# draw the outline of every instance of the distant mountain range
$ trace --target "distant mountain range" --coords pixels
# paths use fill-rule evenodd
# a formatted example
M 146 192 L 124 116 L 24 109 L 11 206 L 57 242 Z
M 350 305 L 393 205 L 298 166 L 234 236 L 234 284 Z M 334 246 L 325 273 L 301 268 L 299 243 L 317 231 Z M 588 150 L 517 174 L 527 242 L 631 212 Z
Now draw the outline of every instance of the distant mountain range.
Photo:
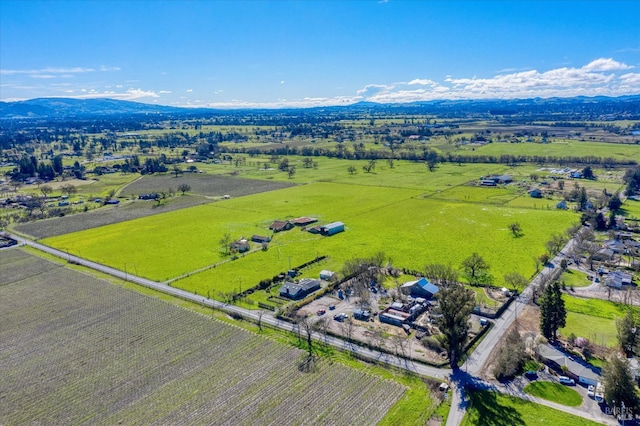
M 247 111 L 279 113 L 285 114 L 290 111 L 364 113 L 369 112 L 392 113 L 436 113 L 440 112 L 455 113 L 487 113 L 495 115 L 510 115 L 526 113 L 570 113 L 574 111 L 584 114 L 586 110 L 592 110 L 598 114 L 625 114 L 627 118 L 640 117 L 640 95 L 613 97 L 540 98 L 505 100 L 439 100 L 398 104 L 381 104 L 369 102 L 362 102 L 345 106 L 303 108 L 225 110 L 209 108 L 182 108 L 111 99 L 40 98 L 14 102 L 0 102 L 0 119 L 67 119 L 135 115 L 190 116 L 227 113 L 231 114 L 246 113 Z

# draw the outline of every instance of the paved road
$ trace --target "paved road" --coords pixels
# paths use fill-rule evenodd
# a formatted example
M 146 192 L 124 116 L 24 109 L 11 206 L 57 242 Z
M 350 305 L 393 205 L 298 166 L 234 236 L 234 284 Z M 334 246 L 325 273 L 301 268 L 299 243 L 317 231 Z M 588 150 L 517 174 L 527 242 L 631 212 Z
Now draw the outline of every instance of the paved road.
M 498 344 L 502 337 L 513 323 L 517 315 L 527 304 L 531 302 L 534 289 L 541 285 L 544 279 L 554 272 L 564 256 L 575 244 L 574 240 L 570 240 L 559 254 L 554 257 L 532 281 L 494 323 L 493 327 L 482 340 L 475 350 L 461 367 L 459 372 L 451 376 L 452 388 L 452 400 L 451 409 L 446 426 L 457 426 L 462 422 L 468 403 L 468 399 L 464 390 L 465 386 L 473 386 L 476 382 L 475 377 L 481 373 L 492 351 Z

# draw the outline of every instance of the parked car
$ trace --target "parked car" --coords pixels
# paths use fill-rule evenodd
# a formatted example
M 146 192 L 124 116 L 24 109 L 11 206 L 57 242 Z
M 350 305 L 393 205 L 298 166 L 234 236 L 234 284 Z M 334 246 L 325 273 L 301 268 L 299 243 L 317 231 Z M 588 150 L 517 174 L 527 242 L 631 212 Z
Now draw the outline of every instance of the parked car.
M 329 310 L 334 310 L 335 309 L 335 305 L 331 304 L 333 305 L 329 305 Z
M 588 388 L 587 393 L 588 397 L 593 398 L 595 398 L 595 386 L 593 385 L 589 385 Z
M 525 377 L 530 380 L 536 380 L 538 377 L 537 372 L 533 370 L 528 370 L 530 371 L 525 372 Z
M 575 381 L 572 379 L 566 376 L 559 376 L 559 381 L 560 383 L 566 385 L 573 386 L 575 385 Z
M 326 312 L 326 310 L 322 309 L 321 309 L 317 311 L 317 315 L 320 316 L 324 315 Z
M 350 317 L 348 316 L 350 315 L 343 313 L 338 314 L 334 315 L 334 320 L 341 322 Z

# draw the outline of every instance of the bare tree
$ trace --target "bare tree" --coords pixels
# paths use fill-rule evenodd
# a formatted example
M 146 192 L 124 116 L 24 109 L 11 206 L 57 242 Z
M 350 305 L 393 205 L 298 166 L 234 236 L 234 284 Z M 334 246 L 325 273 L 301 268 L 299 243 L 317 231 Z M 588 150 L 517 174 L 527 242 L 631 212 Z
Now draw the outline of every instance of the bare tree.
M 185 195 L 185 193 L 190 191 L 191 190 L 191 186 L 190 185 L 186 183 L 181 183 L 183 184 L 178 185 L 177 189 L 183 194 L 181 195 Z
M 65 184 L 60 187 L 60 189 L 62 193 L 68 195 L 66 196 L 70 196 L 73 194 L 77 192 L 77 187 L 71 184 Z
M 47 185 L 44 185 L 39 188 L 44 198 L 46 198 L 53 192 L 53 188 L 51 186 Z

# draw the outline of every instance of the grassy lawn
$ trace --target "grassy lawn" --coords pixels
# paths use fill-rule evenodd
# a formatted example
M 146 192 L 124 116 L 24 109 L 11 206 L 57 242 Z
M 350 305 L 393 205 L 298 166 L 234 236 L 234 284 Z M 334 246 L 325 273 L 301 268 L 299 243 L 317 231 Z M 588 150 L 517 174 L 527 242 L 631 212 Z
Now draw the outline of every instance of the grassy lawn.
M 630 307 L 627 305 L 599 299 L 588 299 L 564 295 L 563 297 L 567 311 L 571 312 L 584 314 L 596 317 L 612 319 L 624 316 Z
M 475 391 L 470 393 L 471 405 L 468 409 L 462 423 L 463 426 L 474 426 L 478 425 L 497 426 L 551 425 L 556 426 L 573 426 L 577 425 L 594 426 L 600 424 L 583 418 L 575 416 L 541 405 L 514 397 L 486 391 Z
M 584 272 L 570 269 L 567 269 L 562 275 L 560 279 L 564 282 L 567 288 L 576 287 L 585 287 L 591 285 L 591 280 L 588 279 L 588 275 Z
M 582 402 L 582 398 L 576 390 L 558 383 L 545 381 L 537 381 L 529 384 L 524 388 L 524 392 L 533 396 L 559 403 L 560 404 L 568 406 L 579 406 Z
M 572 333 L 579 337 L 583 337 L 589 339 L 592 343 L 606 347 L 614 347 L 617 343 L 617 334 L 614 320 L 610 319 L 572 312 L 567 312 L 566 327 L 559 329 L 561 335 L 567 337 Z

